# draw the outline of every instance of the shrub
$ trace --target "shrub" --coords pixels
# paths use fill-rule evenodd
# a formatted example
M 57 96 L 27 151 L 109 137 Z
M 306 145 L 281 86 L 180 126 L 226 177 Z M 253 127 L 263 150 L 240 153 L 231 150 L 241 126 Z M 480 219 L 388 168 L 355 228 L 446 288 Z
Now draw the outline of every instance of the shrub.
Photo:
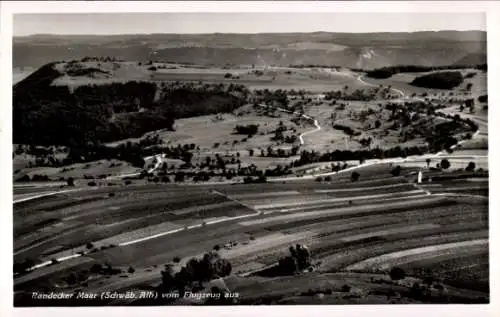
M 89 241 L 86 245 L 86 248 L 89 249 L 89 250 L 94 248 L 94 245 L 90 242 Z
M 92 181 L 88 183 L 88 186 L 93 187 L 97 186 L 96 182 L 94 181 Z
M 401 172 L 401 167 L 402 166 L 398 165 L 391 170 L 391 174 L 396 177 L 397 176 L 399 176 Z
M 393 267 L 395 268 L 392 268 L 389 274 L 391 279 L 395 281 L 398 280 L 404 279 L 405 277 L 405 271 L 402 269 L 398 267 Z
M 73 177 L 69 177 L 66 181 L 67 182 L 67 186 L 74 186 L 74 181 Z
M 97 264 L 93 264 L 90 270 L 90 272 L 95 273 L 100 273 L 102 270 L 103 269 L 101 264 L 95 263 Z
M 331 182 L 332 181 L 332 177 L 331 176 L 327 176 L 323 179 L 327 182 Z
M 175 256 L 173 259 L 173 262 L 176 263 L 180 263 L 180 259 L 181 260 L 179 256 Z
M 341 287 L 341 291 L 344 292 L 350 292 L 351 288 L 349 285 L 345 284 Z
M 448 169 L 451 165 L 448 159 L 443 159 L 440 164 L 441 168 L 444 169 Z
M 488 95 L 482 95 L 478 97 L 478 101 L 481 103 L 487 103 L 488 101 Z
M 319 178 L 318 176 L 315 180 L 318 182 L 322 182 L 323 180 L 323 178 L 319 176 Z
M 125 185 L 129 185 L 133 183 L 132 182 L 131 180 L 126 180 L 125 183 Z
M 355 182 L 356 181 L 359 179 L 360 175 L 359 173 L 355 171 L 355 173 L 354 171 L 351 175 L 351 181 Z
M 465 170 L 469 172 L 471 172 L 475 170 L 476 166 L 474 162 L 469 162 Z
M 30 180 L 30 179 L 29 175 L 26 174 L 21 177 L 17 179 L 17 181 L 22 182 L 29 182 Z
M 131 274 L 132 274 L 136 271 L 135 270 L 134 268 L 130 266 L 131 267 L 129 267 L 127 272 Z
M 114 197 L 115 195 L 115 193 L 113 192 L 111 192 L 107 195 L 110 197 Z
M 220 246 L 219 245 L 215 245 L 213 248 L 214 251 L 219 251 L 220 250 Z

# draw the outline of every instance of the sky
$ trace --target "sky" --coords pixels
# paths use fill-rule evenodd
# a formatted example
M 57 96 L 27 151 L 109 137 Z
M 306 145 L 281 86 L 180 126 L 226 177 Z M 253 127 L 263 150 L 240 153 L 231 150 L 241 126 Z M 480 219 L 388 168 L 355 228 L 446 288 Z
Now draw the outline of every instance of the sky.
M 404 32 L 450 30 L 486 30 L 485 14 L 479 13 L 125 13 L 75 14 L 15 14 L 13 18 L 13 30 L 14 36 L 25 36 L 35 34 L 93 34 L 97 35 L 114 34 L 191 33 L 278 33 L 301 32 L 315 32 L 319 31 L 332 32 L 364 33 L 375 32 Z

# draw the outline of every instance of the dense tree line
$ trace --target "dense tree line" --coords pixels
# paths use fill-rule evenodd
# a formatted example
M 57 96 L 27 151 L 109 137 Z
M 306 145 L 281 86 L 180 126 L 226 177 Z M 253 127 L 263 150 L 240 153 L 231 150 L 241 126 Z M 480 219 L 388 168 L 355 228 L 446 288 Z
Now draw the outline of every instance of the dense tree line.
M 403 65 L 384 67 L 372 70 L 366 72 L 367 77 L 378 79 L 384 79 L 389 78 L 394 75 L 400 73 L 425 72 L 443 70 L 448 70 L 470 68 L 475 68 L 481 70 L 486 70 L 486 64 L 480 64 L 478 65 L 460 65 L 438 66 L 432 66 L 434 67 L 427 66 Z
M 305 150 L 300 153 L 300 158 L 293 163 L 294 166 L 300 166 L 312 163 L 320 162 L 339 161 L 347 161 L 354 160 L 362 162 L 368 159 L 376 159 L 400 157 L 405 157 L 413 155 L 424 155 L 428 150 L 428 146 L 412 147 L 407 147 L 403 148 L 398 146 L 389 149 L 385 149 L 376 148 L 368 150 L 351 151 L 349 150 L 338 150 L 321 153 L 314 151 L 309 151 Z
M 443 72 L 438 72 L 416 77 L 410 84 L 415 86 L 433 89 L 452 89 L 458 86 L 463 83 L 463 77 L 460 71 L 445 71 Z
M 254 135 L 258 133 L 259 124 L 250 124 L 248 125 L 236 125 L 235 129 L 235 133 L 238 134 L 248 135 L 249 137 Z

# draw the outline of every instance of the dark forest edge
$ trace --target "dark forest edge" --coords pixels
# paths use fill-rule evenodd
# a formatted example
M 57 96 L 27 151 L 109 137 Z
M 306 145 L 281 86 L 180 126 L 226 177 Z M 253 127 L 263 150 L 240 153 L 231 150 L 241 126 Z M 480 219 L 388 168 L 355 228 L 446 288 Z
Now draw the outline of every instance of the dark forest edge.
M 396 74 L 401 73 L 415 73 L 437 71 L 446 70 L 450 70 L 465 69 L 470 68 L 479 70 L 483 71 L 487 71 L 487 64 L 475 64 L 471 65 L 457 65 L 435 66 L 427 66 L 407 65 L 403 65 L 384 67 L 372 70 L 357 69 L 357 71 L 366 72 L 366 76 L 370 78 L 379 79 L 386 79 L 391 77 Z

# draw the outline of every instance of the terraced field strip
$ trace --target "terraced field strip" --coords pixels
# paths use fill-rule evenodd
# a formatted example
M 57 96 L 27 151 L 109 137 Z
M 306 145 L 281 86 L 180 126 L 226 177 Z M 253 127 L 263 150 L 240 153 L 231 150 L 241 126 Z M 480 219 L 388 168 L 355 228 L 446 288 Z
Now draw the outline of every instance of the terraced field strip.
M 393 234 L 402 233 L 407 233 L 416 231 L 420 231 L 424 229 L 434 229 L 442 227 L 438 224 L 430 223 L 426 223 L 428 224 L 411 225 L 400 227 L 396 227 L 396 228 L 370 232 L 362 234 L 355 235 L 342 238 L 340 240 L 344 242 L 350 242 L 380 236 L 385 236 Z
M 321 218 L 336 215 L 348 217 L 353 215 L 374 212 L 389 212 L 393 209 L 405 208 L 403 209 L 416 208 L 420 206 L 430 205 L 446 201 L 446 199 L 438 197 L 427 196 L 417 199 L 411 199 L 390 203 L 357 206 L 349 208 L 339 208 L 314 211 L 301 214 L 296 213 L 270 217 L 266 218 L 240 222 L 241 225 L 248 226 L 262 224 L 266 224 L 312 218 Z
M 360 191 L 364 191 L 376 189 L 389 188 L 408 187 L 408 183 L 398 183 L 394 184 L 390 184 L 377 186 L 369 187 L 348 188 L 327 189 L 321 189 L 313 190 L 314 192 L 319 193 L 334 193 L 341 192 Z
M 244 200 L 248 198 L 264 198 L 275 197 L 288 196 L 292 196 L 300 194 L 301 193 L 297 190 L 292 190 L 288 191 L 284 191 L 270 192 L 258 193 L 238 194 L 232 195 L 229 197 L 240 200 Z
M 401 250 L 408 250 L 414 248 L 422 248 L 437 245 L 468 241 L 478 239 L 488 239 L 488 231 L 483 228 L 479 228 L 472 231 L 461 231 L 456 229 L 451 232 L 439 232 L 443 228 L 439 228 L 433 233 L 427 232 L 425 235 L 417 234 L 406 237 L 393 238 L 389 239 L 371 238 L 364 240 L 355 241 L 348 244 L 332 246 L 326 243 L 323 247 L 313 249 L 313 251 L 322 262 L 321 269 L 327 271 L 343 270 L 347 267 L 361 262 L 367 259 L 374 258 L 391 253 L 401 252 Z
M 301 196 L 301 201 L 293 201 L 282 203 L 274 203 L 262 205 L 256 205 L 255 208 L 259 210 L 266 211 L 271 210 L 288 208 L 302 206 L 306 206 L 312 204 L 312 203 L 317 204 L 328 203 L 353 201 L 357 199 L 360 200 L 375 200 L 388 198 L 407 197 L 407 195 L 410 199 L 412 195 L 425 193 L 421 190 L 418 189 L 410 191 L 392 193 L 386 194 L 370 195 L 350 196 L 338 198 L 320 199 L 315 198 L 306 196 L 303 200 Z M 303 201 L 307 199 L 309 201 Z
M 14 198 L 13 204 L 24 203 L 22 202 L 30 201 L 46 197 L 60 194 L 64 193 L 75 192 L 84 190 L 86 190 L 82 188 L 78 188 L 76 189 L 71 189 L 59 191 L 51 191 L 33 195 L 29 194 L 28 193 L 25 197 L 24 194 L 22 197 Z
M 462 267 L 469 267 L 472 265 L 480 265 L 489 263 L 489 250 L 483 247 L 483 248 L 475 250 L 469 250 L 466 255 L 449 254 L 437 255 L 430 258 L 420 259 L 398 265 L 405 270 L 419 272 L 423 271 L 427 268 L 432 268 L 432 272 L 435 274 L 439 274 L 441 272 L 447 272 L 457 270 Z
M 459 246 L 455 248 L 437 251 L 432 251 L 421 253 L 417 255 L 411 255 L 400 257 L 396 259 L 392 259 L 386 262 L 380 263 L 376 266 L 377 269 L 384 270 L 390 269 L 392 267 L 397 266 L 414 261 L 434 257 L 438 255 L 447 255 L 450 257 L 456 257 L 462 254 L 474 253 L 482 251 L 486 251 L 488 248 L 488 244 L 484 245 L 477 245 L 469 246 L 471 245 L 463 246 Z
M 415 256 L 411 259 L 416 260 L 420 257 L 423 258 L 430 255 L 443 254 L 443 252 L 451 252 L 455 253 L 460 252 L 467 252 L 467 248 L 475 246 L 488 246 L 488 239 L 477 239 L 475 240 L 465 241 L 429 246 L 390 253 L 367 259 L 361 262 L 350 265 L 345 270 L 358 271 L 377 268 L 377 269 L 382 270 L 389 268 L 394 262 L 397 266 L 398 259 L 410 256 Z

